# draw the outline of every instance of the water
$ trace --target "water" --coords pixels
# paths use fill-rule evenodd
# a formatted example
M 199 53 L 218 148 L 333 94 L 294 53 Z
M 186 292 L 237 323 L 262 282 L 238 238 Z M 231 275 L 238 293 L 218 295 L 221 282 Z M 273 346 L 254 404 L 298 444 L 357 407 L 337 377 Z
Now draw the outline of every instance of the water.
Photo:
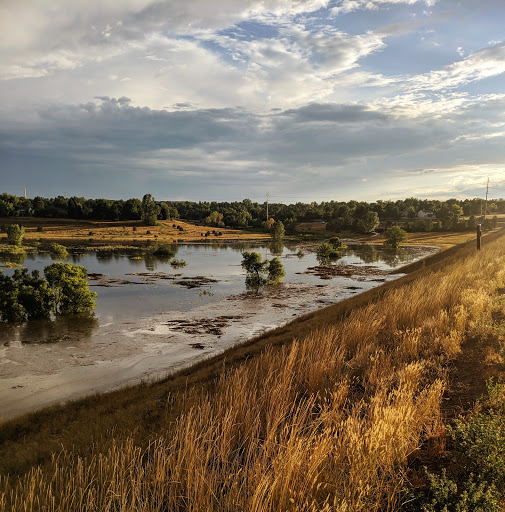
M 374 266 L 375 274 L 349 277 L 337 277 L 327 280 L 306 272 L 308 268 L 318 265 L 315 253 L 307 252 L 300 258 L 296 246 L 280 244 L 263 245 L 243 244 L 216 244 L 182 245 L 173 247 L 175 258 L 186 260 L 187 266 L 177 269 L 172 268 L 169 257 L 156 257 L 147 251 L 140 260 L 133 252 L 89 253 L 69 256 L 66 261 L 85 266 L 90 274 L 101 274 L 90 282 L 91 289 L 98 294 L 95 313 L 91 318 L 65 317 L 16 325 L 0 324 L 0 416 L 7 417 L 57 401 L 73 398 L 95 391 L 103 391 L 140 380 L 163 376 L 169 372 L 220 352 L 231 346 L 284 323 L 297 316 L 371 288 L 399 276 L 386 274 L 392 269 L 421 258 L 433 251 L 429 248 L 411 247 L 392 253 L 377 246 L 350 246 L 336 265 Z M 259 294 L 247 294 L 244 271 L 241 267 L 242 251 L 258 251 L 265 257 L 279 256 L 287 274 L 281 286 L 267 287 Z M 27 255 L 22 263 L 28 270 L 41 270 L 53 262 L 49 254 Z M 193 289 L 182 284 L 198 277 L 209 278 L 211 282 L 197 282 Z M 190 328 L 179 330 L 177 322 L 194 322 Z M 11 275 L 15 269 L 3 268 L 5 273 Z

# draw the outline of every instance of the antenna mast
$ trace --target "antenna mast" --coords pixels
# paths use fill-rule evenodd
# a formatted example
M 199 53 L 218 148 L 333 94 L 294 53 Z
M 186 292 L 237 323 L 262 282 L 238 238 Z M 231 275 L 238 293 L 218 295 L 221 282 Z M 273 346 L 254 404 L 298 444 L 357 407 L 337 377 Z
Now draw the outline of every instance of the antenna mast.
M 268 222 L 269 218 L 269 193 L 267 193 L 266 196 L 266 219 Z
M 487 210 L 488 197 L 489 185 L 489 178 L 488 176 L 486 191 L 485 207 L 484 214 L 484 220 L 486 220 Z

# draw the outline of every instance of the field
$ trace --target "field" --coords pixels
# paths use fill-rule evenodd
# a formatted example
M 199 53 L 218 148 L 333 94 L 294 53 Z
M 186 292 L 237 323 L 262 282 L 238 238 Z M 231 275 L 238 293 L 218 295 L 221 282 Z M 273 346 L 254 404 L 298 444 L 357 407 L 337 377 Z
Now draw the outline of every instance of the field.
M 157 226 L 145 226 L 139 221 L 97 221 L 24 217 L 15 218 L 0 218 L 0 225 L 8 225 L 14 222 L 24 226 L 26 230 L 25 239 L 28 243 L 37 241 L 46 242 L 58 242 L 66 245 L 83 244 L 87 245 L 106 244 L 111 243 L 133 245 L 137 243 L 156 242 L 172 243 L 183 242 L 238 240 L 258 240 L 271 238 L 268 234 L 232 229 L 201 226 L 181 220 L 171 221 L 158 221 Z M 206 231 L 210 231 L 209 236 L 205 237 Z M 5 234 L 2 241 L 6 241 Z M 177 225 L 183 230 L 177 229 Z M 213 231 L 221 234 L 217 235 Z
M 202 510 L 275 510 L 400 510 L 411 499 L 408 490 L 425 484 L 420 467 L 442 465 L 446 448 L 446 424 L 455 414 L 472 408 L 476 398 L 484 391 L 486 377 L 505 375 L 505 237 L 501 231 L 485 237 L 482 251 L 476 252 L 473 243 L 451 248 L 411 267 L 408 276 L 301 318 L 290 324 L 163 381 L 93 397 L 5 422 L 0 428 L 0 471 L 11 476 L 0 481 L 0 510 Z
M 268 233 L 258 231 L 208 227 L 181 220 L 171 221 L 158 221 L 157 226 L 145 226 L 139 221 L 99 221 L 24 217 L 14 218 L 0 218 L 0 225 L 8 225 L 15 222 L 23 225 L 26 229 L 25 239 L 27 244 L 56 242 L 69 246 L 79 245 L 92 247 L 109 244 L 134 246 L 140 244 L 161 242 L 159 243 L 226 241 L 253 241 L 272 240 Z M 435 246 L 445 249 L 475 238 L 475 232 L 431 232 L 429 233 L 409 233 L 408 245 L 422 245 Z M 332 233 L 326 231 L 324 222 L 307 222 L 300 223 L 297 229 L 300 233 L 309 233 L 321 239 L 331 237 Z M 385 239 L 379 235 L 371 236 L 347 232 L 337 234 L 342 238 L 381 245 Z M 0 235 L 0 243 L 7 241 L 6 235 Z M 208 237 L 204 235 L 209 231 Z M 176 228 L 181 227 L 182 231 Z

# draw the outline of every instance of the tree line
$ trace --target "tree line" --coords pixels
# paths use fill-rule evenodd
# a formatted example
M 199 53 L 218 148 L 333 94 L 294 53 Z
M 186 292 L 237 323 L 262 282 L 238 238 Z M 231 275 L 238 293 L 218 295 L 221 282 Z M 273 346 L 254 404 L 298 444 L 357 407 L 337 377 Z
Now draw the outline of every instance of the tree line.
M 461 200 L 449 199 L 444 201 L 413 198 L 391 201 L 379 200 L 375 202 L 337 201 L 286 204 L 278 203 L 268 203 L 268 219 L 266 202 L 260 203 L 248 200 L 229 202 L 157 201 L 148 193 L 142 199 L 132 198 L 126 200 L 90 199 L 75 196 L 68 198 L 61 196 L 50 198 L 36 197 L 32 199 L 3 193 L 0 197 L 0 217 L 32 215 L 38 217 L 101 220 L 143 220 L 147 224 L 153 224 L 158 220 L 169 220 L 181 218 L 216 227 L 251 228 L 265 228 L 271 218 L 282 222 L 288 234 L 293 233 L 297 223 L 321 220 L 327 223 L 327 230 L 335 232 L 349 230 L 366 233 L 372 231 L 381 223 L 402 221 L 408 231 L 461 230 L 474 229 L 484 211 L 484 201 L 479 198 Z M 505 199 L 491 199 L 487 204 L 488 223 L 492 222 L 493 215 L 505 212 Z

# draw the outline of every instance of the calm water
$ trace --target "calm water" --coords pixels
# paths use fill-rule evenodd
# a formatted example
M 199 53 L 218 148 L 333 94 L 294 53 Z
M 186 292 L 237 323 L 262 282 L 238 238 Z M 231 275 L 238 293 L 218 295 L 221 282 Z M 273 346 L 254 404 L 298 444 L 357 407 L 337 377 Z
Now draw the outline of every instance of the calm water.
M 410 248 L 393 253 L 383 251 L 381 247 L 369 246 L 349 247 L 336 265 L 375 266 L 374 275 L 338 277 L 328 280 L 306 272 L 308 268 L 318 264 L 315 254 L 307 252 L 300 258 L 294 245 L 267 246 L 245 244 L 180 245 L 174 248 L 174 257 L 187 261 L 187 266 L 173 270 L 169 258 L 157 258 L 147 252 L 141 259 L 131 253 L 89 253 L 68 256 L 67 261 L 85 266 L 89 273 L 102 275 L 89 281 L 92 288 L 98 294 L 95 314 L 90 317 L 62 317 L 49 321 L 34 321 L 19 325 L 0 324 L 0 417 L 7 418 L 57 402 L 80 397 L 90 393 L 112 390 L 124 385 L 162 377 L 169 373 L 222 352 L 228 348 L 290 321 L 295 317 L 344 299 L 400 276 L 386 274 L 392 269 L 425 256 L 434 250 L 427 248 Z M 260 251 L 263 257 L 280 256 L 286 271 L 283 285 L 265 288 L 261 295 L 246 293 L 245 275 L 241 267 L 242 251 Z M 53 261 L 48 254 L 36 254 L 19 262 L 30 270 L 42 270 Z M 200 276 L 207 278 L 207 282 L 198 282 L 196 288 L 188 288 L 180 284 Z M 189 331 L 177 329 L 181 322 L 189 326 Z M 8 275 L 15 270 L 3 268 Z
M 172 246 L 175 258 L 186 260 L 187 266 L 177 269 L 172 268 L 169 257 L 157 257 L 145 252 L 140 260 L 137 253 L 125 252 L 70 254 L 65 261 L 85 266 L 89 274 L 103 274 L 103 279 L 90 280 L 90 288 L 98 294 L 95 312 L 96 320 L 101 324 L 127 318 L 149 316 L 173 310 L 188 311 L 204 303 L 216 302 L 226 296 L 245 292 L 245 274 L 241 267 L 242 251 L 257 251 L 267 258 L 279 256 L 287 273 L 282 282 L 297 283 L 329 283 L 314 275 L 302 273 L 318 264 L 316 255 L 307 251 L 299 258 L 296 246 L 280 244 L 256 245 L 243 244 L 224 244 L 176 245 Z M 424 257 L 431 250 L 420 247 L 409 247 L 395 252 L 385 251 L 381 246 L 365 245 L 355 245 L 343 251 L 343 257 L 333 263 L 340 265 L 370 265 L 387 271 Z M 45 266 L 55 262 L 49 254 L 28 255 L 20 263 L 30 271 L 36 269 L 42 273 Z M 189 289 L 179 283 L 198 276 L 202 276 L 216 281 Z M 336 283 L 350 278 L 335 277 L 332 281 Z M 12 275 L 14 269 L 3 268 L 5 274 Z M 172 279 L 156 278 L 156 273 Z M 360 281 L 373 280 L 374 276 Z M 0 257 L 0 261 L 9 259 Z M 114 282 L 119 279 L 124 282 Z

